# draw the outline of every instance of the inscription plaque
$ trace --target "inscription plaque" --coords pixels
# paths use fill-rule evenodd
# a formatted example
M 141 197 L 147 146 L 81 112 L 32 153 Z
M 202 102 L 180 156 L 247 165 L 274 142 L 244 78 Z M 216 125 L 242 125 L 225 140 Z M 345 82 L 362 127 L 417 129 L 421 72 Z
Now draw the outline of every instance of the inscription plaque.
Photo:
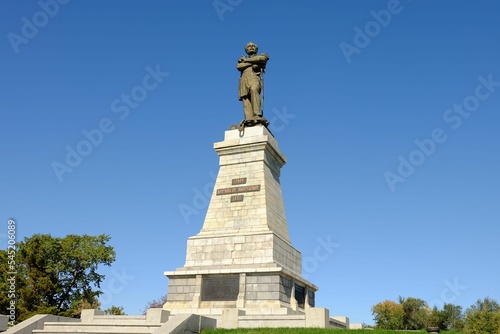
M 220 195 L 231 194 L 249 192 L 253 192 L 260 191 L 261 187 L 260 185 L 250 185 L 246 186 L 242 186 L 227 188 L 217 189 L 216 195 Z
M 232 197 L 231 195 L 230 202 L 242 202 L 244 198 L 244 195 L 233 195 Z
M 245 178 L 240 178 L 232 179 L 232 185 L 235 185 L 246 184 L 247 180 L 246 176 Z
M 236 301 L 239 293 L 239 276 L 222 276 L 220 277 L 203 277 L 202 284 L 201 301 Z

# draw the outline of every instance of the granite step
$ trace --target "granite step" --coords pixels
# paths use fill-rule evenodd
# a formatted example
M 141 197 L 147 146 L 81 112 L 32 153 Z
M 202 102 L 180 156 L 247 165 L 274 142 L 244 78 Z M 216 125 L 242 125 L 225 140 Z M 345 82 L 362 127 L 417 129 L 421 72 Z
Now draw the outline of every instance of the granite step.
M 123 333 L 130 334 L 151 334 L 162 325 L 160 324 L 149 324 L 147 325 L 143 323 L 132 323 L 129 321 L 120 321 L 118 318 L 117 321 L 89 323 L 79 323 L 49 322 L 44 324 L 44 329 L 33 330 L 32 334 L 45 334 L 68 333 L 94 333 L 119 334 Z

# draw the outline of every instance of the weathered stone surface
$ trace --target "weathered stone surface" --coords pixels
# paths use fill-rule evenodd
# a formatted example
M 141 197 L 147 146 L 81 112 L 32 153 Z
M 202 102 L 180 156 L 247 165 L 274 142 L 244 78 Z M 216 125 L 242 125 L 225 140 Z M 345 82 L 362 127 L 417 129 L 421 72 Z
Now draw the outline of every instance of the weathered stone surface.
M 154 334 L 174 334 L 197 333 L 201 333 L 202 330 L 208 328 L 215 328 L 217 324 L 216 319 L 194 314 L 181 314 L 171 318 L 171 319 L 160 327 Z
M 186 260 L 184 266 L 165 274 L 169 279 L 167 302 L 163 308 L 170 310 L 172 315 L 191 312 L 214 317 L 224 322 L 229 327 L 235 326 L 235 316 L 241 317 L 240 310 L 247 316 L 265 315 L 275 317 L 269 324 L 276 325 L 292 321 L 296 325 L 305 326 L 304 310 L 314 305 L 314 295 L 318 288 L 301 277 L 302 261 L 300 252 L 291 245 L 285 214 L 280 182 L 280 171 L 286 160 L 275 139 L 265 126 L 258 125 L 245 128 L 241 132 L 236 129 L 226 131 L 223 142 L 215 143 L 214 147 L 220 158 L 220 168 L 203 226 L 198 234 L 189 238 L 187 244 Z M 240 327 L 250 323 L 243 320 L 237 323 Z M 211 291 L 218 286 L 221 291 Z M 235 282 L 224 281 L 228 278 Z M 228 309 L 240 311 L 222 311 Z
M 216 151 L 220 157 L 220 168 L 203 227 L 198 236 L 209 235 L 220 235 L 253 233 L 258 232 L 273 232 L 286 242 L 290 241 L 279 179 L 280 169 L 285 163 L 286 159 L 279 149 L 276 140 L 264 126 L 257 126 L 245 129 L 241 136 L 238 130 L 226 131 L 225 140 L 214 145 Z M 260 186 L 260 191 L 244 192 L 243 202 L 231 202 L 231 194 L 217 195 L 217 191 L 222 189 L 235 188 L 231 180 L 246 178 L 246 184 L 236 186 Z
M 330 319 L 329 314 L 329 310 L 324 308 L 308 308 L 306 311 L 306 327 L 328 328 Z
M 32 317 L 18 324 L 7 329 L 3 334 L 31 334 L 40 331 L 44 328 L 44 324 L 48 322 L 54 323 L 61 322 L 67 323 L 70 322 L 79 322 L 80 319 L 71 318 L 59 316 L 44 314 L 40 314 Z
M 51 316 L 60 319 L 54 319 L 58 322 L 45 318 L 42 325 L 29 332 L 35 334 L 63 334 L 82 333 L 105 334 L 115 333 L 116 334 L 151 334 L 160 328 L 163 324 L 169 320 L 170 312 L 165 309 L 148 309 L 146 315 L 138 316 L 131 316 L 125 315 L 121 316 L 113 315 L 104 315 L 104 312 L 100 310 L 88 309 L 82 311 L 81 315 L 81 319 L 77 319 Z M 26 334 L 25 331 L 16 330 L 14 325 L 12 334 Z M 38 323 L 42 320 L 38 318 Z M 29 323 L 30 319 L 25 322 Z
M 187 248 L 186 262 L 184 268 L 189 269 L 201 269 L 205 267 L 210 267 L 253 268 L 269 266 L 279 266 L 284 267 L 300 275 L 302 269 L 301 264 L 301 254 L 288 242 L 282 239 L 273 232 L 259 232 L 251 234 L 215 235 L 211 236 L 201 235 L 189 238 Z
M 6 315 L 0 315 L 0 332 L 2 332 L 6 331 L 8 327 L 9 317 Z

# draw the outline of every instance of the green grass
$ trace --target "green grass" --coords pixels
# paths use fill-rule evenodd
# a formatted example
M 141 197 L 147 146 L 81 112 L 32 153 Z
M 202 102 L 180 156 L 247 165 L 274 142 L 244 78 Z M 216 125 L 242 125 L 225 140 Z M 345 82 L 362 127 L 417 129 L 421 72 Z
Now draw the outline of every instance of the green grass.
M 404 331 L 382 330 L 370 330 L 366 329 L 362 330 L 329 329 L 307 328 L 256 328 L 254 329 L 215 329 L 202 331 L 203 334 L 346 334 L 350 332 L 349 334 L 410 334 L 427 333 L 424 331 Z M 440 332 L 444 334 L 463 334 L 458 332 Z

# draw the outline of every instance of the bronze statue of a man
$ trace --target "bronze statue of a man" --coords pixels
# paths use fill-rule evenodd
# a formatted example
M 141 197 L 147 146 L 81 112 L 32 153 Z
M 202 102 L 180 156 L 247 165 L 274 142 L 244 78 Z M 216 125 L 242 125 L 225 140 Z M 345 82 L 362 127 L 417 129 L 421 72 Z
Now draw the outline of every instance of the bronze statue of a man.
M 263 85 L 262 76 L 265 70 L 266 64 L 269 59 L 268 55 L 264 52 L 257 56 L 258 46 L 251 42 L 246 45 L 245 50 L 248 56 L 241 56 L 238 61 L 237 68 L 241 73 L 239 83 L 239 98 L 243 103 L 244 113 L 246 122 L 259 123 L 263 123 L 267 126 L 268 122 L 263 117 L 261 109 L 261 92 L 263 95 Z

